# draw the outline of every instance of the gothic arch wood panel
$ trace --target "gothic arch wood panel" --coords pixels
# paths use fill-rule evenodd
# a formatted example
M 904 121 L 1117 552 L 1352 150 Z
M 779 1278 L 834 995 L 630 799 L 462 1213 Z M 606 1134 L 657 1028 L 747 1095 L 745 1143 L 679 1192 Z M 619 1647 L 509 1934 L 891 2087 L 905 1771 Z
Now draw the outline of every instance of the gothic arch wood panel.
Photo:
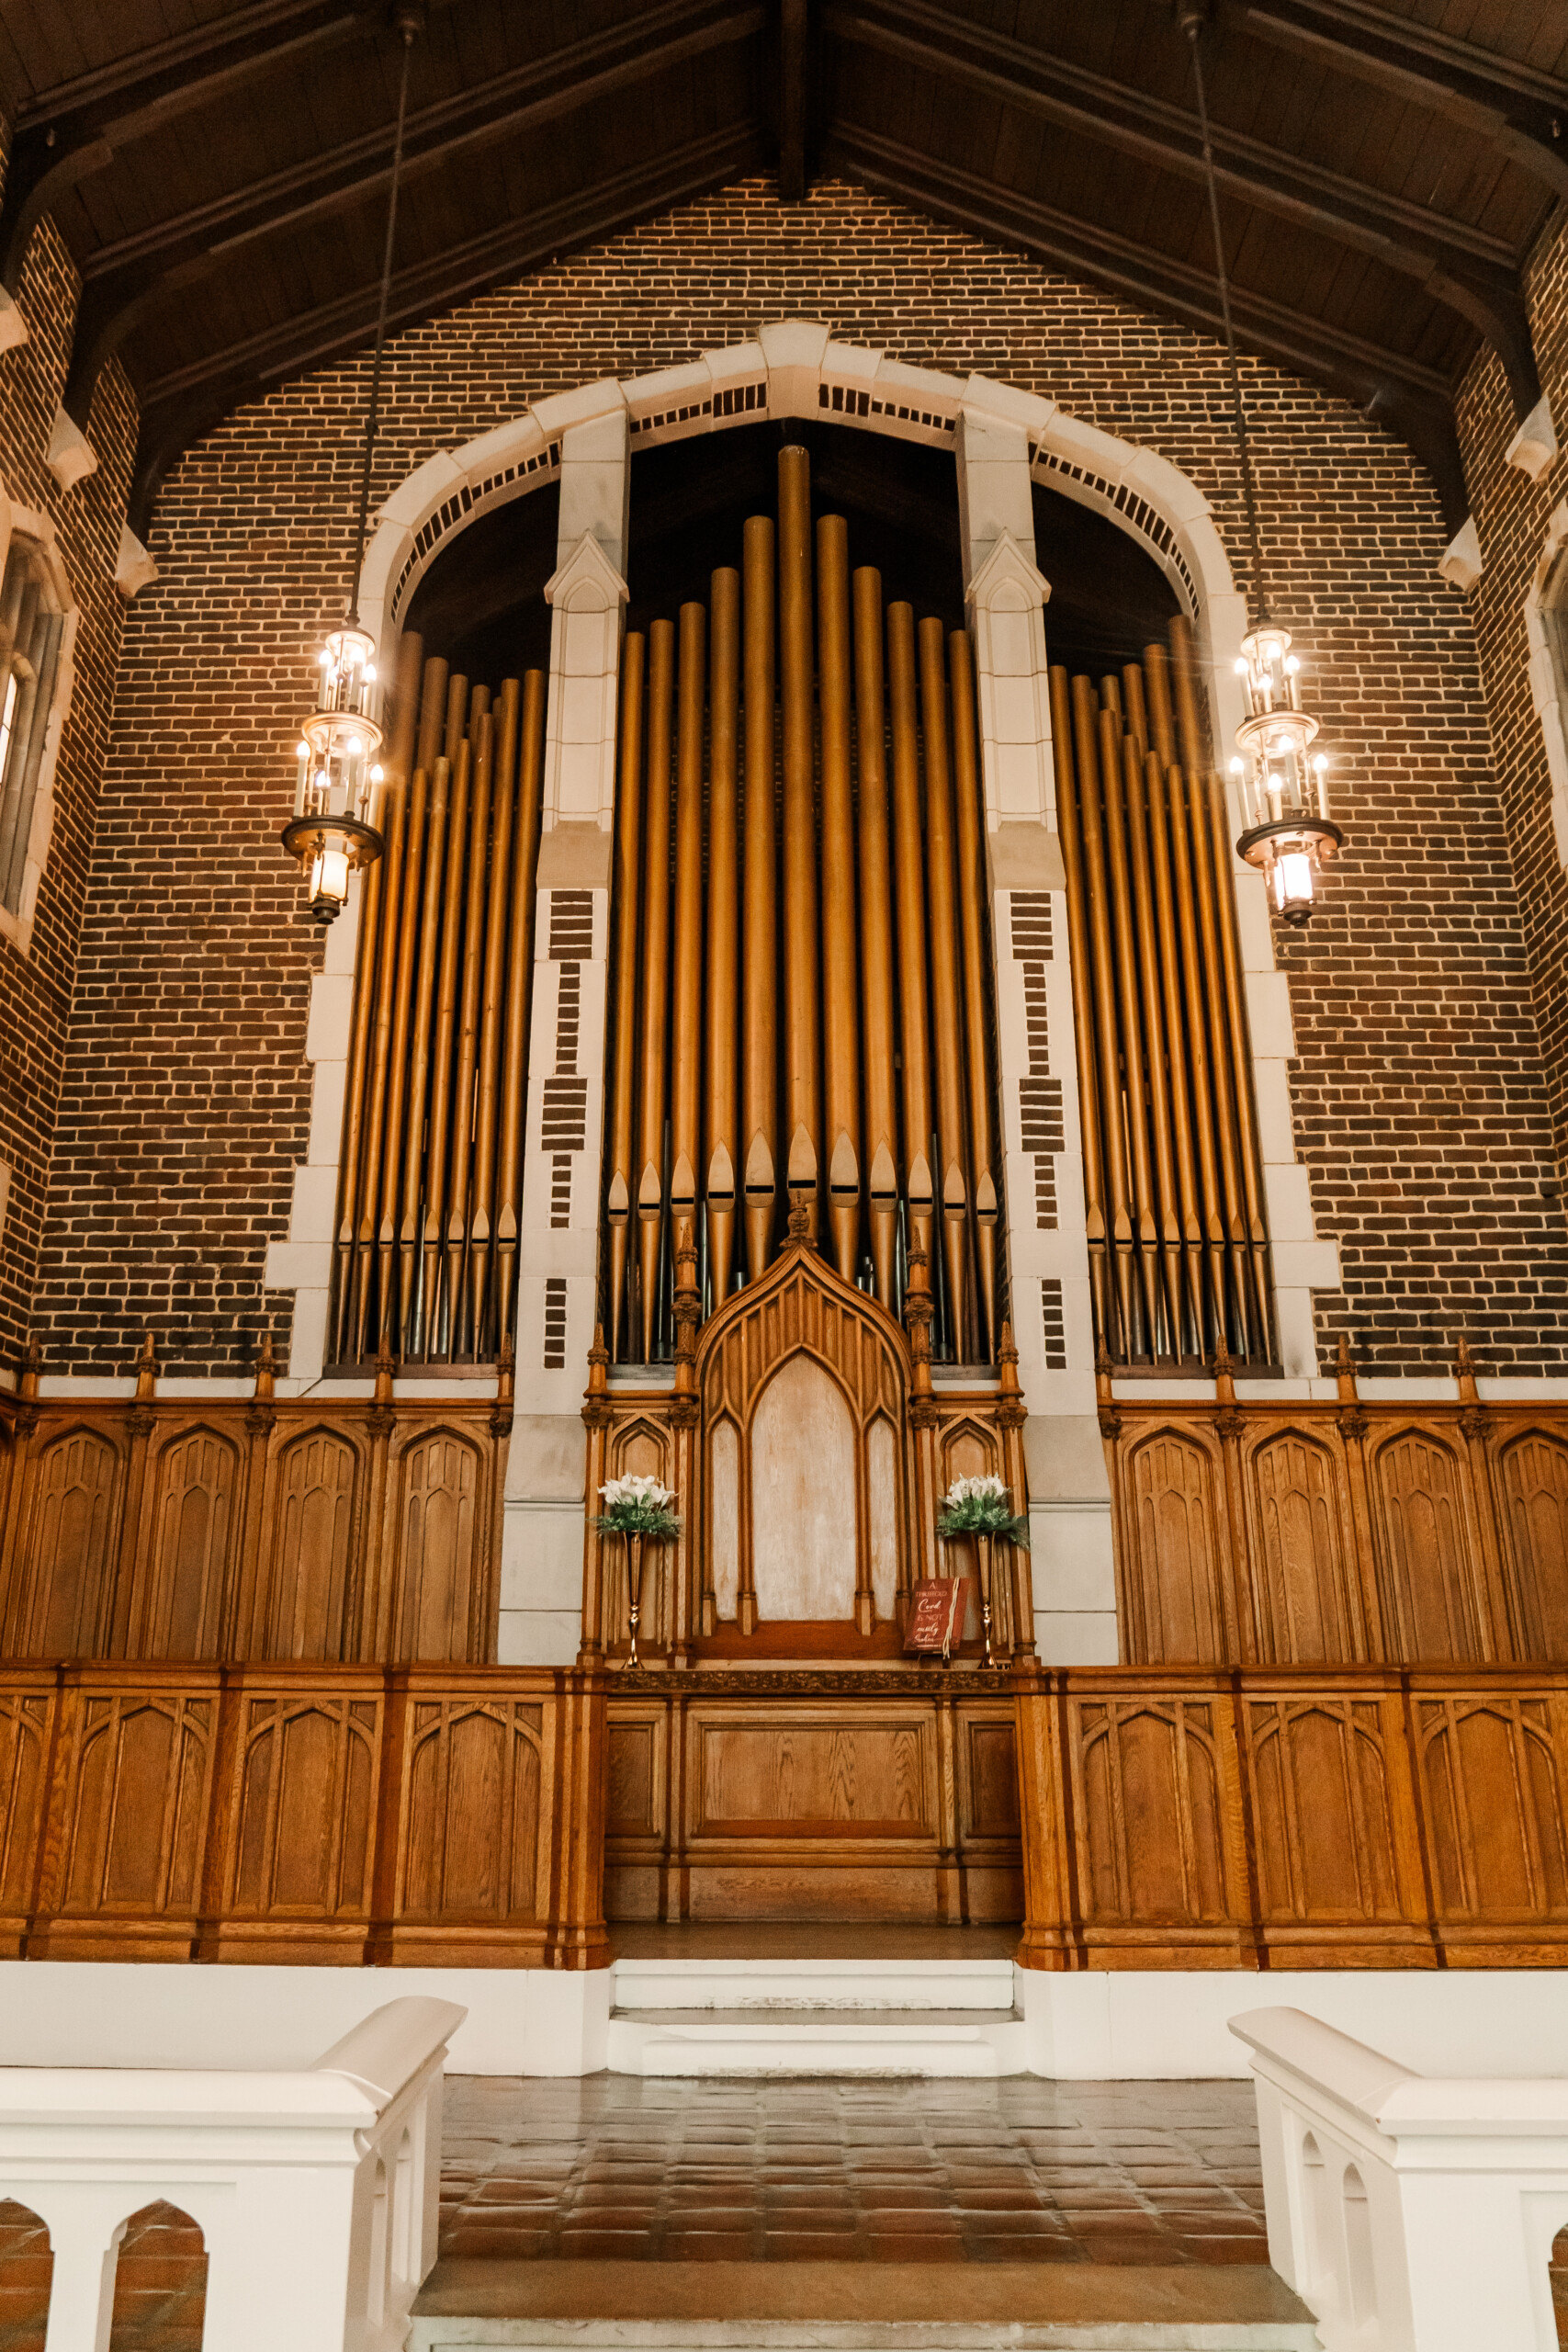
M 674 1478 L 670 1433 L 650 1419 L 640 1417 L 619 1425 L 612 1433 L 607 1464 L 607 1477 L 650 1476 L 668 1487 Z M 673 1546 L 649 1544 L 645 1546 L 638 1641 L 651 1648 L 671 1640 L 673 1612 Z M 630 1636 L 625 1548 L 618 1537 L 602 1542 L 603 1584 L 602 1610 L 603 1637 L 607 1646 L 626 1643 Z M 600 1497 L 589 1498 L 589 1510 L 597 1513 L 603 1507 Z M 682 1496 L 675 1508 L 690 1512 L 691 1499 Z
M 335 1660 L 344 1655 L 359 1506 L 357 1452 L 342 1432 L 317 1426 L 302 1432 L 282 1448 L 276 1472 L 265 1655 L 274 1659 Z
M 381 1761 L 384 1697 L 380 1675 L 355 1676 L 346 1669 L 333 1688 L 268 1687 L 261 1677 L 243 1689 L 228 1802 L 226 1928 L 220 1932 L 220 1955 L 225 1959 L 337 1957 L 351 1964 L 362 1957 L 371 1890 L 370 1876 Z
M 1506 1446 L 1500 1465 L 1506 1519 L 1510 1538 L 1526 1654 L 1533 1659 L 1568 1661 L 1568 1444 L 1553 1433 L 1532 1428 Z
M 1256 1596 L 1260 1616 L 1260 1650 L 1269 1663 L 1346 1662 L 1364 1657 L 1365 1644 L 1353 1585 L 1352 1558 L 1342 1515 L 1343 1482 L 1338 1464 L 1328 1449 L 1301 1430 L 1287 1429 L 1263 1440 L 1251 1453 L 1248 1465 L 1252 1504 L 1258 1526 Z
M 1405 1663 L 1478 1661 L 1483 1654 L 1477 1595 L 1477 1566 L 1466 1507 L 1463 1472 L 1452 1449 L 1424 1429 L 1407 1427 L 1382 1442 L 1373 1456 L 1373 1485 L 1386 1557 L 1385 1634 L 1391 1657 Z
M 483 1476 L 479 1448 L 451 1430 L 439 1429 L 423 1432 L 404 1448 L 398 1461 L 399 1519 L 392 1657 L 397 1659 L 468 1663 L 475 1656 L 476 1611 L 483 1525 Z
M 108 1584 L 122 1472 L 121 1455 L 107 1438 L 86 1427 L 69 1428 L 42 1447 L 32 1479 L 33 1498 L 22 1577 L 15 1653 L 23 1657 L 91 1657 L 103 1653 L 110 1600 Z
M 149 1555 L 131 1610 L 132 1654 L 138 1657 L 194 1659 L 219 1656 L 239 1476 L 238 1453 L 231 1442 L 211 1429 L 198 1426 L 169 1441 L 160 1450 L 156 1462 Z
M 1244 1723 L 1256 1805 L 1256 1838 L 1261 1905 L 1265 1919 L 1312 1924 L 1334 1922 L 1391 1922 L 1404 1917 L 1388 1739 L 1378 1702 L 1314 1694 L 1307 1702 L 1274 1698 L 1247 1702 Z
M 405 1834 L 398 1905 L 399 1921 L 435 1919 L 534 1923 L 546 1914 L 548 1889 L 541 1886 L 542 1709 L 502 1697 L 488 1704 L 467 1698 L 417 1696 L 412 1701 L 406 1766 Z
M 45 1819 L 51 1738 L 57 1702 L 52 1681 L 40 1679 L 36 1688 L 12 1685 L 0 1692 L 0 1959 L 19 1957 L 34 1897 L 35 1881 Z
M 1482 1941 L 1488 1931 L 1525 1923 L 1562 1923 L 1568 1919 L 1568 1809 L 1565 1805 L 1561 1700 L 1545 1692 L 1501 1691 L 1485 1699 L 1465 1694 L 1430 1694 L 1416 1690 L 1415 1707 L 1418 1764 L 1427 1826 L 1436 1906 L 1446 1941 L 1454 1941 L 1456 1927 Z
M 1132 1538 L 1121 1574 L 1127 1657 L 1132 1664 L 1221 1664 L 1228 1655 L 1215 1511 L 1215 1464 L 1204 1443 L 1174 1429 L 1160 1429 L 1132 1449 L 1126 1470 L 1127 1515 Z
M 48 1924 L 30 1948 L 43 1956 L 188 1957 L 199 1898 L 212 1793 L 218 1699 L 216 1672 L 210 1669 L 204 1687 L 184 1687 L 173 1679 L 148 1689 L 142 1668 L 136 1685 L 82 1685 L 68 1692 L 62 1739 L 66 1758 L 39 1909 Z
M 1077 1711 L 1076 1770 L 1083 1798 L 1078 1835 L 1086 1920 L 1108 1924 L 1193 1927 L 1223 1923 L 1232 1908 L 1215 1719 L 1220 1702 L 1149 1700 L 1125 1702 L 1085 1701 Z

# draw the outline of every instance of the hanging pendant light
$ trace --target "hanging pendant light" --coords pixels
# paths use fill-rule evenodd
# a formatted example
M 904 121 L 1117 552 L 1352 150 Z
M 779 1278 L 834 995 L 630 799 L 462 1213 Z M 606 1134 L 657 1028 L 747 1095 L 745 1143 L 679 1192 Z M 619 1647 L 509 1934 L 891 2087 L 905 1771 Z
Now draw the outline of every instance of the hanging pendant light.
M 1311 919 L 1318 874 L 1336 858 L 1345 837 L 1328 815 L 1327 755 L 1312 750 L 1319 732 L 1318 720 L 1302 707 L 1299 660 L 1292 651 L 1292 634 L 1271 618 L 1269 609 L 1252 460 L 1241 390 L 1204 85 L 1201 40 L 1208 19 L 1208 0 L 1180 0 L 1179 20 L 1191 45 L 1199 120 L 1225 345 L 1233 421 L 1242 475 L 1256 609 L 1236 664 L 1247 713 L 1236 731 L 1237 754 L 1230 761 L 1247 827 L 1236 842 L 1237 854 L 1265 875 L 1273 909 L 1282 921 L 1299 928 Z
M 378 826 L 382 767 L 378 758 L 383 733 L 377 721 L 378 692 L 375 641 L 360 622 L 359 606 L 403 151 L 411 52 L 423 25 L 423 9 L 403 0 L 393 17 L 403 44 L 378 321 L 365 428 L 351 594 L 346 622 L 329 635 L 319 658 L 316 707 L 303 724 L 298 748 L 294 816 L 281 834 L 285 852 L 299 862 L 307 886 L 310 915 L 323 926 L 333 921 L 346 901 L 351 874 L 377 860 L 383 846 Z

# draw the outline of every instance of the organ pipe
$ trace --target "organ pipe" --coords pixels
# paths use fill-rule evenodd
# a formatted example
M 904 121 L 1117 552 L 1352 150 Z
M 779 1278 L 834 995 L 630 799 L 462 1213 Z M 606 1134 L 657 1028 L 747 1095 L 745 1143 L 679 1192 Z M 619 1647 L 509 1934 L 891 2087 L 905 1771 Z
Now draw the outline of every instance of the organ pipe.
M 639 917 L 641 828 L 644 800 L 643 731 L 647 644 L 642 633 L 628 633 L 622 650 L 620 733 L 614 883 L 616 933 L 613 1033 L 613 1069 L 608 1125 L 609 1342 L 612 1362 L 619 1358 L 627 1270 L 627 1247 L 636 1176 L 633 1128 L 637 1061 L 636 1015 Z
M 678 714 L 674 711 L 671 623 L 651 628 L 646 751 L 639 756 L 623 718 L 620 791 L 640 797 L 639 813 L 616 816 L 621 888 L 642 844 L 643 920 L 619 926 L 611 987 L 618 1035 L 637 1041 L 631 1063 L 617 1046 L 612 1067 L 605 1206 L 612 1359 L 660 1352 L 671 1324 L 686 1321 L 670 1283 L 695 1230 L 706 1232 L 709 1304 L 720 1304 L 733 1283 L 738 1188 L 744 1203 L 745 1277 L 755 1281 L 772 1259 L 780 1178 L 814 1219 L 826 1204 L 826 1246 L 844 1278 L 872 1286 L 889 1311 L 900 1312 L 908 1251 L 930 1248 L 935 1212 L 933 1164 L 942 1170 L 946 1352 L 992 1348 L 1002 1313 L 995 1248 L 997 1124 L 988 1068 L 989 1007 L 981 803 L 969 640 L 931 619 L 919 632 L 908 605 L 884 612 L 878 573 L 852 568 L 849 528 L 841 515 L 811 520 L 807 457 L 795 447 L 779 457 L 779 526 L 762 515 L 745 523 L 741 569 L 712 575 L 705 668 L 703 607 L 681 608 Z M 634 1171 L 644 1234 L 638 1263 L 625 1241 Z M 622 696 L 638 699 L 640 649 L 628 639 Z M 622 1148 L 623 1102 L 639 1090 L 635 1148 Z M 679 743 L 671 831 L 671 715 Z M 942 1023 L 933 1056 L 932 997 Z
M 544 676 L 503 682 L 498 695 L 449 672 L 411 632 L 400 645 L 388 758 L 387 843 L 377 885 L 362 899 L 358 979 L 351 1025 L 329 1335 L 331 1355 L 342 1365 L 372 1360 L 384 1340 L 396 1355 L 454 1362 L 490 1354 L 511 1338 L 521 1186 L 528 981 L 543 767 Z
M 1050 684 L 1057 744 L 1058 808 L 1072 951 L 1092 1302 L 1098 1343 L 1130 1369 L 1206 1363 L 1222 1344 L 1240 1362 L 1263 1366 L 1277 1361 L 1269 1247 L 1226 811 L 1220 780 L 1208 772 L 1189 625 L 1175 621 L 1168 649 L 1155 643 L 1099 684 L 1055 670 Z

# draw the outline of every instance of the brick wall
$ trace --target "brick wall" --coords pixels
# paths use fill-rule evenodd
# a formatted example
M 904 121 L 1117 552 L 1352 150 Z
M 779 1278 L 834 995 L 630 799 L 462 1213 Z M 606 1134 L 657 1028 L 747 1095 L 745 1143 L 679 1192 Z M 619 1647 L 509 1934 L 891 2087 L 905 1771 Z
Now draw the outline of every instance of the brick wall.
M 17 300 L 31 339 L 0 356 L 0 481 L 11 501 L 51 519 L 79 613 L 72 705 L 55 764 L 53 828 L 28 954 L 0 937 L 0 1155 L 14 1165 L 9 1213 L 0 1245 L 0 1363 L 9 1371 L 26 1329 L 42 1231 L 47 1176 L 62 1074 L 78 935 L 86 888 L 97 792 L 109 724 L 124 607 L 113 582 L 136 437 L 135 401 L 117 362 L 105 370 L 89 424 L 99 469 L 67 493 L 62 491 L 43 461 L 65 377 L 79 281 L 73 263 L 52 223 L 46 221 L 31 240 Z
M 342 592 L 365 361 L 320 373 L 235 414 L 172 473 L 151 539 L 163 575 L 130 614 L 62 1106 L 39 1307 L 51 1350 L 80 1370 L 109 1371 L 151 1327 L 173 1372 L 237 1369 L 264 1313 L 264 1244 L 287 1231 L 292 1164 L 303 1152 L 310 1086 L 301 1050 L 313 944 L 276 845 L 311 651 Z M 1247 363 L 1274 605 L 1306 652 L 1353 847 L 1310 934 L 1285 944 L 1301 1056 L 1295 1095 L 1320 1231 L 1340 1239 L 1347 1289 L 1322 1301 L 1324 1326 L 1351 1329 L 1368 1369 L 1432 1372 L 1464 1329 L 1496 1369 L 1562 1369 L 1568 1239 L 1541 1193 L 1555 1163 L 1540 1046 L 1469 613 L 1434 569 L 1446 537 L 1430 484 L 1404 447 L 1340 402 L 1260 363 Z M 1209 341 L 840 184 L 785 210 L 761 179 L 694 204 L 396 339 L 390 350 L 377 495 L 439 448 L 456 446 L 552 390 L 678 363 L 794 313 L 918 364 L 988 373 L 1055 396 L 1094 423 L 1164 453 L 1204 488 L 1234 555 L 1242 537 L 1219 347 Z

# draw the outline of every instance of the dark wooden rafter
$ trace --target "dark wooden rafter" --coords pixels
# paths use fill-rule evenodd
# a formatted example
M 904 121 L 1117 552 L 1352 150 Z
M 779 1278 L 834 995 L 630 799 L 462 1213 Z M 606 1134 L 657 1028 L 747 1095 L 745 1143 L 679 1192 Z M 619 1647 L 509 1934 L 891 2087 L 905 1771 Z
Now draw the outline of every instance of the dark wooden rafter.
M 334 42 L 363 28 L 373 0 L 254 0 L 254 4 L 95 72 L 46 90 L 17 112 L 6 174 L 4 219 L 0 225 L 0 284 L 16 292 L 31 232 L 46 211 L 76 182 L 112 163 L 118 149 L 179 116 L 211 104 L 246 80 L 276 70 L 286 59 Z
M 393 277 L 388 316 L 389 332 L 411 325 L 575 248 L 581 248 L 762 166 L 761 133 L 750 124 L 713 133 L 520 220 L 513 220 Z M 310 369 L 365 348 L 374 324 L 378 287 L 366 284 L 228 349 L 219 358 L 153 379 L 143 390 L 141 441 L 128 517 L 131 531 L 144 536 L 163 476 L 183 449 L 242 402 Z
M 808 182 L 808 141 L 810 29 L 807 0 L 779 0 L 779 194 L 781 202 L 793 203 L 804 200 Z
M 1227 19 L 1240 28 L 1387 90 L 1486 137 L 1515 164 L 1542 182 L 1561 198 L 1568 190 L 1568 83 L 1407 17 L 1393 17 L 1363 0 L 1235 0 Z
M 389 177 L 391 130 L 389 125 L 261 182 L 99 250 L 86 268 L 63 407 L 85 428 L 101 367 L 146 313 L 169 296 L 220 268 L 243 246 L 381 198 Z M 411 116 L 406 133 L 405 185 L 504 139 L 521 138 L 709 50 L 752 38 L 765 22 L 761 5 L 736 9 L 728 0 L 665 0 L 667 4 Z
M 1419 284 L 1477 327 L 1503 358 L 1518 417 L 1528 414 L 1541 392 L 1526 306 L 1512 253 L 1501 241 L 1215 125 L 1213 135 L 1218 183 L 1237 198 L 1375 257 Z M 828 19 L 836 36 L 967 86 L 1004 106 L 1183 176 L 1201 180 L 1204 166 L 1195 117 L 1135 89 L 986 30 L 923 0 L 907 0 L 881 8 L 835 4 Z
M 973 175 L 931 161 L 900 142 L 836 121 L 828 130 L 824 153 L 863 184 L 965 228 L 990 243 L 1020 246 L 1149 311 L 1165 313 L 1213 336 L 1221 325 L 1217 282 L 1213 277 Z M 1469 509 L 1453 418 L 1451 390 L 1445 377 L 1405 357 L 1233 285 L 1232 304 L 1239 334 L 1259 355 L 1324 383 L 1404 439 L 1435 477 L 1450 527 L 1458 529 Z

